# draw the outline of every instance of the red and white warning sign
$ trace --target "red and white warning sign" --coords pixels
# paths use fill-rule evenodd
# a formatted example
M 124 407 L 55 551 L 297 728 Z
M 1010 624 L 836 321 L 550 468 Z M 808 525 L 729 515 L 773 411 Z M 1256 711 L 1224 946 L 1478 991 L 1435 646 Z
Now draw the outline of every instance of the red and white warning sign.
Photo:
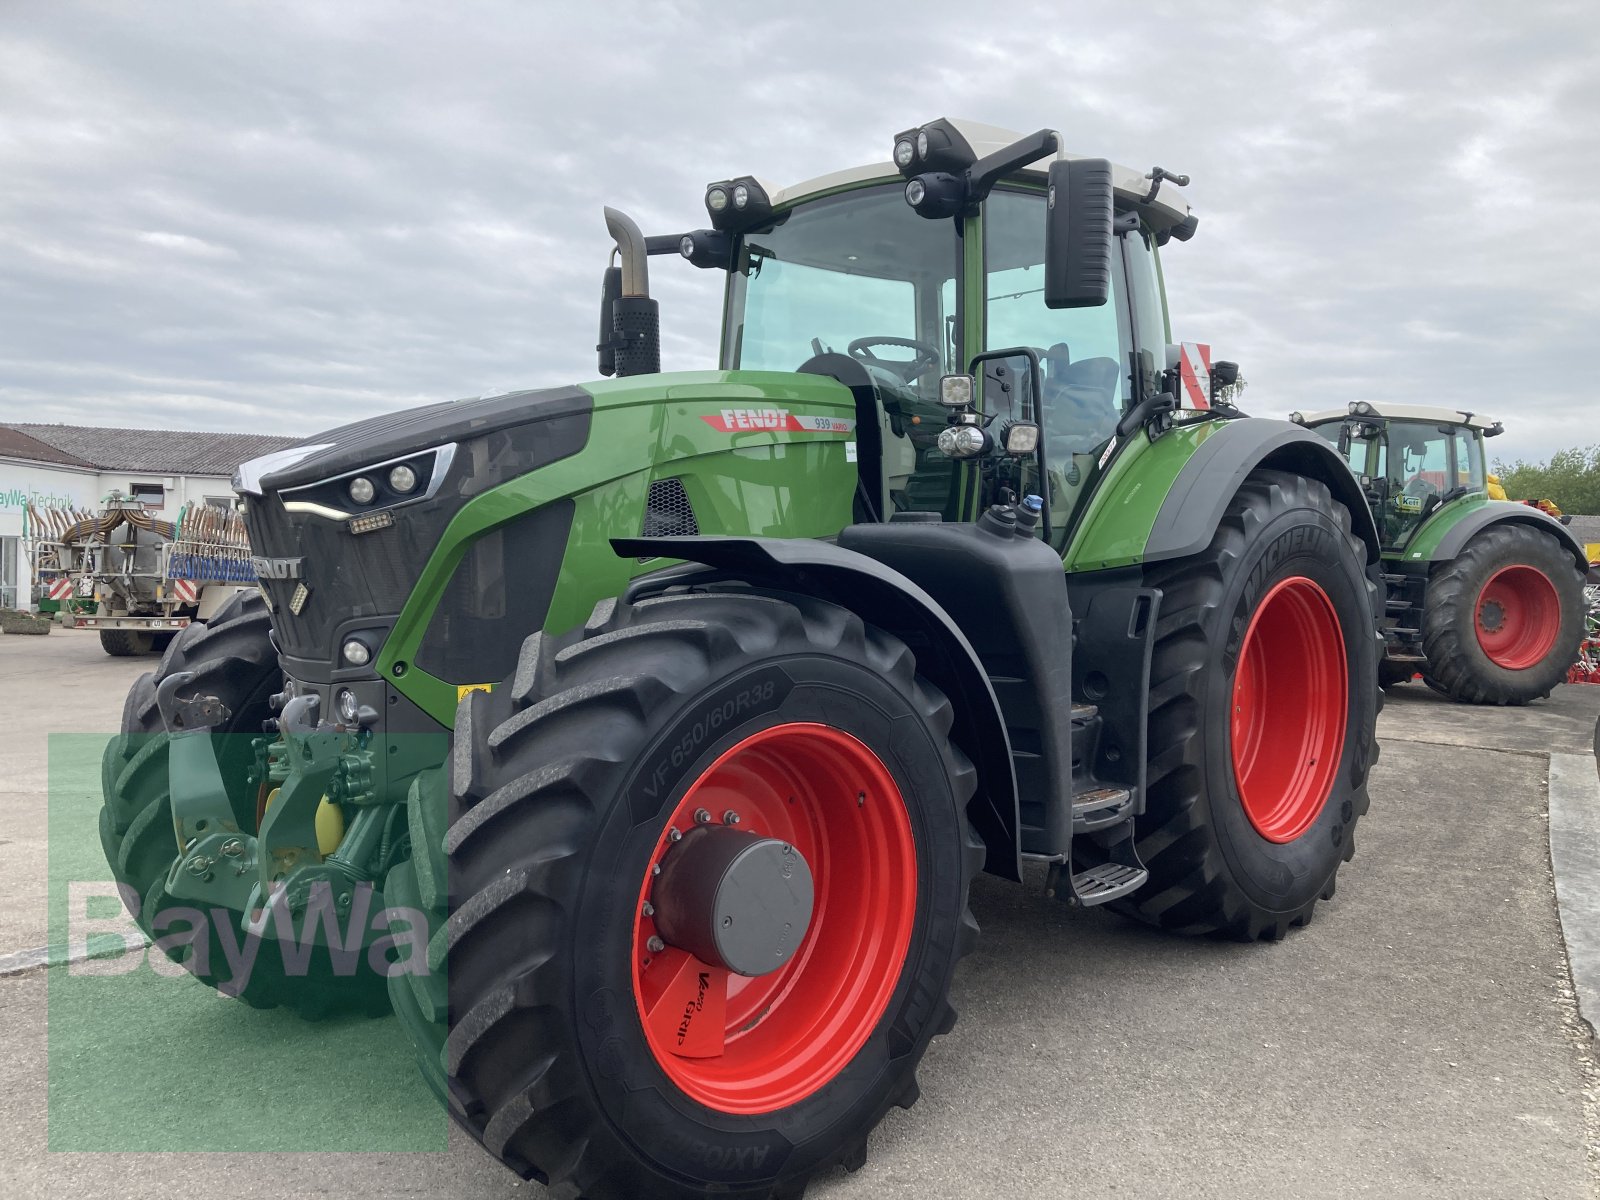
M 62 576 L 49 581 L 47 593 L 50 600 L 59 601 L 70 599 L 73 589 L 72 581 L 67 576 Z
M 718 413 L 702 415 L 702 419 L 722 432 L 763 431 L 818 432 L 825 433 L 849 433 L 854 430 L 856 423 L 853 419 L 794 413 L 784 408 L 723 408 Z
M 197 600 L 198 590 L 196 585 L 193 581 L 180 579 L 172 581 L 172 590 L 175 598 L 184 603 L 193 603 Z
M 1182 406 L 1195 409 L 1209 409 L 1211 405 L 1210 362 L 1210 346 L 1205 344 L 1182 343 L 1179 362 L 1182 391 Z

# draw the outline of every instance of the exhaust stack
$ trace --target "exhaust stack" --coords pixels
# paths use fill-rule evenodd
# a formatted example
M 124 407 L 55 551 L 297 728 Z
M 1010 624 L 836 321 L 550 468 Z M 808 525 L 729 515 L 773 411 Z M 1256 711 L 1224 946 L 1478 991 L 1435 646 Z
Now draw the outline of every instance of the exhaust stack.
M 606 297 L 603 301 L 609 311 L 609 345 L 602 343 L 602 364 L 606 363 L 605 350 L 609 350 L 617 377 L 660 372 L 659 304 L 648 293 L 648 253 L 646 241 L 636 222 L 620 211 L 606 206 L 604 213 L 607 228 L 616 245 L 620 264 L 620 295 Z

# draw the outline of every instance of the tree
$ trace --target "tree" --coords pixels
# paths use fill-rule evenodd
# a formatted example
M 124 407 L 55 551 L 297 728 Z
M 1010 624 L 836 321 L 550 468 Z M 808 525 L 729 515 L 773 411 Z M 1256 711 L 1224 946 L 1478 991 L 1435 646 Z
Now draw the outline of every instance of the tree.
M 1585 448 L 1572 448 L 1556 452 L 1546 464 L 1528 463 L 1520 459 L 1508 465 L 1498 459 L 1494 465 L 1509 498 L 1517 500 L 1551 499 L 1565 513 L 1600 514 L 1600 445 Z

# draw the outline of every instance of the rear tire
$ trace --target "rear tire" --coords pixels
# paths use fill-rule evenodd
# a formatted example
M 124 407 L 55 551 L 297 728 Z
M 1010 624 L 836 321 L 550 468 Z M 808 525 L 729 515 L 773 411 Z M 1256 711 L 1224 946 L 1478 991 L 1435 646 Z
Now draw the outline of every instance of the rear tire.
M 1352 535 L 1349 515 L 1319 480 L 1259 469 L 1245 479 L 1205 553 L 1185 560 L 1146 567 L 1146 584 L 1164 590 L 1152 659 L 1146 812 L 1136 820 L 1137 848 L 1151 879 L 1118 907 L 1147 922 L 1173 931 L 1216 934 L 1241 940 L 1275 939 L 1310 920 L 1316 901 L 1332 897 L 1338 867 L 1354 855 L 1354 823 L 1368 810 L 1367 773 L 1376 758 L 1375 719 L 1381 700 L 1377 672 L 1381 644 L 1374 623 L 1375 587 L 1364 572 L 1364 547 Z M 1291 660 L 1276 658 L 1287 647 L 1296 650 Z M 1342 688 L 1342 705 L 1329 695 Z
M 233 714 L 220 731 L 219 764 L 240 829 L 255 829 L 255 799 L 245 788 L 253 757 L 250 742 L 270 713 L 267 699 L 282 687 L 282 677 L 270 637 L 270 616 L 259 593 L 241 592 L 226 603 L 207 624 L 193 623 L 177 634 L 157 670 L 135 682 L 124 705 L 121 733 L 109 742 L 102 758 L 103 807 L 99 818 L 102 848 L 130 912 L 148 936 L 174 942 L 194 926 L 178 911 L 193 912 L 192 902 L 171 900 L 163 886 L 177 853 L 168 782 L 168 737 L 155 700 L 159 680 L 179 671 L 195 671 L 194 689 L 218 696 Z M 309 1019 L 351 1010 L 379 1016 L 389 1010 L 384 979 L 361 970 L 352 977 L 336 977 L 325 950 L 312 951 L 307 974 L 287 976 L 275 942 L 263 941 L 246 978 L 234 978 L 213 918 L 194 945 L 174 945 L 167 955 L 208 985 L 258 1008 L 288 1006 Z M 231 921 L 235 946 L 243 938 L 237 914 L 221 908 L 208 910 Z
M 108 655 L 116 657 L 138 656 L 151 653 L 155 648 L 155 635 L 145 630 L 116 629 L 100 630 L 99 636 L 102 648 Z
M 1431 686 L 1454 700 L 1477 704 L 1521 705 L 1546 696 L 1564 680 L 1575 659 L 1584 628 L 1583 574 L 1556 538 L 1524 524 L 1501 523 L 1473 537 L 1459 556 L 1436 569 L 1428 585 L 1423 612 L 1423 646 Z
M 809 599 L 726 592 L 670 595 L 632 605 L 604 602 L 584 630 L 527 640 L 514 681 L 492 693 L 470 692 L 458 710 L 453 771 L 419 778 L 411 796 L 412 860 L 390 875 L 388 903 L 451 910 L 431 942 L 430 967 L 449 967 L 446 989 L 416 974 L 391 977 L 394 1007 L 417 1041 L 426 1074 L 459 1123 L 507 1166 L 564 1197 L 797 1197 L 816 1172 L 863 1162 L 867 1135 L 890 1107 L 916 1101 L 915 1069 L 931 1038 L 955 1023 L 946 995 L 955 964 L 977 941 L 966 892 L 985 854 L 965 815 L 976 771 L 949 739 L 951 704 L 917 675 L 908 647 L 841 608 Z M 668 966 L 667 979 L 693 979 L 704 965 L 673 946 L 645 946 L 644 935 L 669 931 L 661 912 L 642 910 L 640 897 L 662 900 L 652 868 L 676 853 L 667 827 L 726 831 L 723 803 L 743 809 L 742 831 L 778 834 L 768 820 L 798 813 L 780 838 L 804 850 L 805 836 L 816 836 L 817 912 L 786 966 L 752 979 L 730 976 L 726 1013 L 711 1026 L 712 1057 L 682 1058 L 660 1039 L 649 1005 L 648 967 Z M 861 750 L 887 774 L 845 789 L 827 760 L 808 773 L 767 747 L 797 733 Z M 912 859 L 889 871 L 869 850 L 877 820 L 900 821 Z M 696 1014 L 717 1009 L 719 978 L 701 973 L 688 994 L 678 1045 Z M 814 1055 L 842 1014 L 856 1014 L 831 1062 Z M 725 763 L 751 764 L 735 788 L 716 783 Z M 807 994 L 821 970 L 844 980 L 824 996 Z M 891 943 L 897 918 L 907 940 L 887 958 L 865 946 Z M 851 994 L 877 988 L 882 1002 L 856 1010 Z M 835 856 L 834 844 L 858 846 L 862 862 Z M 864 942 L 840 941 L 830 931 L 861 929 Z M 790 782 L 770 793 L 763 771 Z M 748 1015 L 735 1008 L 752 994 L 760 1000 Z M 824 957 L 817 946 L 856 947 Z

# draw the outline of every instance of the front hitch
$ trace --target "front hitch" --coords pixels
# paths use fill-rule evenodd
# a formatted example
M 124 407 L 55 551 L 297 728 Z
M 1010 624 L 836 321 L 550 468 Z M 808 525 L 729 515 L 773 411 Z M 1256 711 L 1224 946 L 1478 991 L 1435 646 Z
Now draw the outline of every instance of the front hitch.
M 168 873 L 165 889 L 169 897 L 242 913 L 242 928 L 250 935 L 324 944 L 336 939 L 343 950 L 363 947 L 376 936 L 368 927 L 368 914 L 383 905 L 361 872 L 382 823 L 380 810 L 363 805 L 338 848 L 324 857 L 317 830 L 318 812 L 345 773 L 369 769 L 350 734 L 320 719 L 320 701 L 314 694 L 290 699 L 279 716 L 277 756 L 285 771 L 281 784 L 271 792 L 255 835 L 240 829 L 219 762 L 220 738 L 246 735 L 219 732 L 233 714 L 215 696 L 179 696 L 194 673 L 178 673 L 161 682 L 156 701 L 169 737 L 169 791 L 179 854 Z M 345 854 L 353 842 L 363 853 Z

